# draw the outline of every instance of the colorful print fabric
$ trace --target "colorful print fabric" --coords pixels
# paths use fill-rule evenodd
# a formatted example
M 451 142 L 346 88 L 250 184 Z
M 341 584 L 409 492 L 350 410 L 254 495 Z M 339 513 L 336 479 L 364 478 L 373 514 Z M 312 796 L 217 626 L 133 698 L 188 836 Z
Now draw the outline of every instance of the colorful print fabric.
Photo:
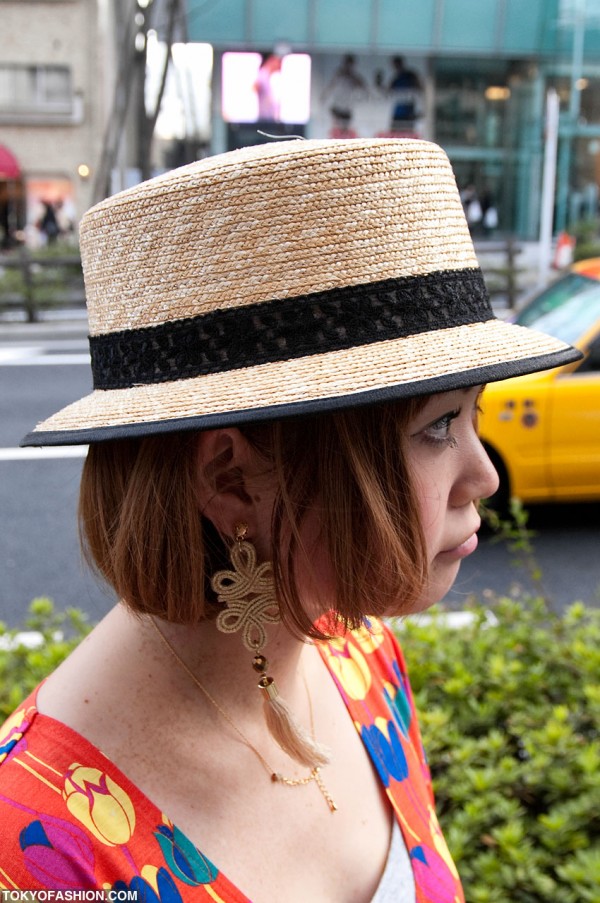
M 69 889 L 138 890 L 138 898 L 150 903 L 251 903 L 248 899 L 99 750 L 74 731 L 37 711 L 34 692 L 0 729 L 0 890 L 33 889 Z M 320 645 L 321 654 L 345 702 L 388 795 L 401 828 L 413 868 L 417 903 L 465 903 L 458 876 L 435 816 L 432 791 L 402 653 L 390 631 L 378 621 L 368 621 L 363 628 Z
M 430 775 L 422 745 L 415 709 L 403 655 L 392 633 L 381 622 L 371 619 L 360 629 L 324 644 L 321 653 L 333 676 L 360 735 L 373 761 L 398 820 L 411 861 L 415 882 L 417 903 L 465 903 L 458 874 L 436 818 Z

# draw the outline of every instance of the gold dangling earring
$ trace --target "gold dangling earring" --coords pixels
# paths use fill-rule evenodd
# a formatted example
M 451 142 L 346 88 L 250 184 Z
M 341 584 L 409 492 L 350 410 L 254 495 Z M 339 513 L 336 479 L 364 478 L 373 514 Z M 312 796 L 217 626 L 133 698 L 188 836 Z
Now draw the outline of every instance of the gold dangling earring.
M 216 618 L 217 629 L 224 633 L 234 633 L 241 629 L 244 646 L 254 654 L 252 667 L 260 676 L 258 686 L 263 694 L 265 716 L 268 728 L 275 740 L 286 753 L 301 764 L 312 769 L 326 764 L 331 760 L 326 750 L 312 739 L 295 720 L 289 708 L 279 695 L 274 679 L 267 674 L 268 662 L 262 651 L 268 640 L 264 624 L 280 622 L 280 617 L 271 564 L 267 562 L 257 565 L 255 548 L 247 538 L 248 526 L 244 522 L 235 526 L 234 533 L 235 541 L 230 553 L 233 570 L 217 571 L 211 579 L 211 585 L 219 601 L 227 606 Z

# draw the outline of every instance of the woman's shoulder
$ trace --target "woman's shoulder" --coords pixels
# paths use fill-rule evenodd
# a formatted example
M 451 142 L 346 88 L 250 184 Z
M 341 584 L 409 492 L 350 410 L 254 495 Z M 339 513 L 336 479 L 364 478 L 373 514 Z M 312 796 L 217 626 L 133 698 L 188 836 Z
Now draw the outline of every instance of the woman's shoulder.
M 39 687 L 37 687 L 8 717 L 0 727 L 0 766 L 7 760 L 15 748 L 30 731 L 38 713 L 37 706 L 37 694 Z M 0 767 L 0 781 L 3 772 Z
M 25 863 L 42 855 L 43 848 L 68 851 L 69 843 L 74 843 L 73 850 L 90 848 L 93 836 L 107 843 L 121 843 L 136 822 L 136 815 L 131 798 L 135 791 L 101 751 L 67 725 L 40 712 L 37 705 L 39 686 L 13 713 L 0 729 L 0 822 L 2 829 L 0 865 L 15 865 L 22 858 Z
M 135 890 L 146 899 L 160 899 L 180 903 L 186 899 L 186 890 L 193 886 L 198 901 L 220 898 L 229 903 L 248 901 L 191 842 L 100 750 L 68 726 L 38 710 L 36 690 L 10 716 L 0 730 L 0 871 L 14 889 L 42 889 L 53 888 Z

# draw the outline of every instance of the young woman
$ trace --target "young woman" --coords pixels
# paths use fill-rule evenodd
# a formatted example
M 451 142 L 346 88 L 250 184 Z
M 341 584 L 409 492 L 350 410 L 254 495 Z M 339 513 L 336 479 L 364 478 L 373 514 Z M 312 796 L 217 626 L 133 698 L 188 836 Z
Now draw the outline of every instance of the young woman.
M 431 787 L 401 650 L 381 619 L 420 611 L 442 598 L 454 581 L 462 559 L 477 548 L 478 500 L 495 492 L 497 478 L 477 438 L 477 413 L 484 382 L 574 361 L 579 353 L 554 339 L 498 321 L 491 312 L 448 160 L 439 148 L 421 141 L 296 141 L 251 148 L 202 161 L 108 199 L 87 214 L 80 230 L 90 317 L 94 393 L 39 425 L 25 440 L 29 444 L 91 443 L 82 481 L 80 516 L 88 556 L 122 601 L 17 711 L 0 732 L 0 877 L 5 887 L 136 891 L 148 900 L 362 903 L 387 900 L 450 903 L 463 900 L 459 879 L 435 817 Z

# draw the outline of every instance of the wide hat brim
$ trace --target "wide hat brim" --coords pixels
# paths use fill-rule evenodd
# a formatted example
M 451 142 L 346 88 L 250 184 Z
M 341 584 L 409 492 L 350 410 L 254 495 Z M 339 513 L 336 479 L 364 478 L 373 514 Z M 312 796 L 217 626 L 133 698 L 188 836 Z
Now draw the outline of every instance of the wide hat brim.
M 487 383 L 558 366 L 577 360 L 582 355 L 571 347 L 529 329 L 495 320 L 440 331 L 435 338 L 416 336 L 306 358 L 169 383 L 111 390 L 97 390 L 40 424 L 37 430 L 27 435 L 21 444 L 34 446 L 78 444 L 186 430 L 200 430 L 338 410 Z M 426 358 L 428 367 L 414 365 L 422 356 Z M 447 360 L 455 361 L 449 374 Z
M 581 352 L 553 338 L 494 318 L 449 164 L 442 150 L 424 141 L 383 139 L 367 141 L 293 141 L 247 149 L 189 165 L 108 199 L 87 213 L 80 230 L 89 317 L 94 391 L 38 425 L 21 443 L 35 446 L 77 444 L 185 430 L 199 430 L 336 410 L 471 386 L 559 366 L 579 359 Z

